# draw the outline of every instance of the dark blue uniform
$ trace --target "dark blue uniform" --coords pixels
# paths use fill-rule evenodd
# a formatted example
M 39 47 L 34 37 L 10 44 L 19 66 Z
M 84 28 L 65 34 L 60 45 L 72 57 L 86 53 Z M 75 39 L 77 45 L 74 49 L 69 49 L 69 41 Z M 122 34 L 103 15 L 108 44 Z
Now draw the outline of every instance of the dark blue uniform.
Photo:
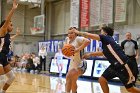
M 9 47 L 11 43 L 10 39 L 10 35 L 8 32 L 4 37 L 0 37 L 0 43 L 1 47 L 0 54 L 0 64 L 4 65 L 3 66 L 3 67 L 9 64 L 7 60 L 7 55 L 9 52 L 10 48 Z
M 119 78 L 125 86 L 127 88 L 129 88 L 133 86 L 134 85 L 133 82 L 135 79 L 135 78 L 132 73 L 130 67 L 129 69 L 128 63 L 130 62 L 129 58 L 125 55 L 122 49 L 114 40 L 111 36 L 98 35 L 100 36 L 100 40 L 102 43 L 102 47 L 104 56 L 108 59 L 111 64 L 104 72 L 102 75 L 102 76 L 108 80 L 113 79 L 115 77 L 119 77 Z

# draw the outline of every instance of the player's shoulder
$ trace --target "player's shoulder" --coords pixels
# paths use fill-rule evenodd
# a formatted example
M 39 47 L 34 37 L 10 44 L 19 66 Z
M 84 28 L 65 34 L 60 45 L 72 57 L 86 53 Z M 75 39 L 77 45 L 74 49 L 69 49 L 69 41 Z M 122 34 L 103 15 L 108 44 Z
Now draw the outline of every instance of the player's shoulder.
M 136 41 L 132 39 L 131 41 L 135 43 L 136 43 Z

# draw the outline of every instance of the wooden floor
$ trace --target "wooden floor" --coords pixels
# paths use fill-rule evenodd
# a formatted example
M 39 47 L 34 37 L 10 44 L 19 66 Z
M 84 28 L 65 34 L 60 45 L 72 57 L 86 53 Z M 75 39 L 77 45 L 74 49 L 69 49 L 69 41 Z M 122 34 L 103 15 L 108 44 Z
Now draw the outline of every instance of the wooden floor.
M 60 78 L 52 76 L 51 76 L 44 74 L 32 74 L 24 72 L 15 72 L 16 74 L 16 78 L 14 82 L 7 91 L 6 93 L 66 93 L 64 92 L 65 88 L 65 78 Z M 80 79 L 77 83 L 78 83 L 78 93 L 102 93 L 99 83 L 95 81 L 96 82 L 85 81 L 84 79 L 84 81 Z M 124 87 L 117 84 L 116 85 L 111 83 L 112 84 L 109 84 L 110 89 L 110 93 L 127 93 Z

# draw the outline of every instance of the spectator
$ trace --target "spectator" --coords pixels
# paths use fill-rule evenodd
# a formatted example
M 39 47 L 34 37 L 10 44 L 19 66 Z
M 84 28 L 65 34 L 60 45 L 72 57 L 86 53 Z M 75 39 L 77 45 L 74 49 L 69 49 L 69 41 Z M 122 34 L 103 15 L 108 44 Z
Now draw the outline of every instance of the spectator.
M 41 47 L 38 54 L 40 58 L 40 67 L 42 71 L 43 69 L 45 72 L 46 68 L 46 60 L 47 52 L 45 47 L 43 46 L 41 46 Z M 43 68 L 44 65 L 44 69 Z
M 132 39 L 132 36 L 130 32 L 127 32 L 126 35 L 126 39 L 121 43 L 121 47 L 122 47 L 124 51 L 128 58 L 129 57 L 131 61 L 131 63 L 129 63 L 130 67 L 132 70 L 133 75 L 137 78 L 135 80 L 135 83 L 138 77 L 137 74 L 138 76 L 138 66 L 136 61 L 138 58 L 139 57 L 138 46 L 136 41 Z

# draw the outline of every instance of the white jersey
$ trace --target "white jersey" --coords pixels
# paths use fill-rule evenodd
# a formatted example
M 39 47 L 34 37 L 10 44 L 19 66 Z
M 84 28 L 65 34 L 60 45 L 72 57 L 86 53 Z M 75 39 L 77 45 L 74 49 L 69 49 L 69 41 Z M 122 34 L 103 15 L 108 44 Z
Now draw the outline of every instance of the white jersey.
M 56 62 L 58 63 L 62 63 L 63 55 L 64 54 L 58 52 L 55 54 Z
M 82 60 L 80 54 L 80 52 L 78 52 L 73 55 L 75 56 L 71 56 L 71 59 L 69 69 L 70 70 L 74 68 L 77 69 L 80 64 L 81 64 Z M 68 37 L 66 39 L 65 43 L 67 44 L 71 44 L 72 45 L 76 48 L 80 47 L 84 41 L 85 38 L 83 37 L 78 36 L 74 39 L 76 40 L 74 40 L 70 43 L 69 41 L 70 41 Z

